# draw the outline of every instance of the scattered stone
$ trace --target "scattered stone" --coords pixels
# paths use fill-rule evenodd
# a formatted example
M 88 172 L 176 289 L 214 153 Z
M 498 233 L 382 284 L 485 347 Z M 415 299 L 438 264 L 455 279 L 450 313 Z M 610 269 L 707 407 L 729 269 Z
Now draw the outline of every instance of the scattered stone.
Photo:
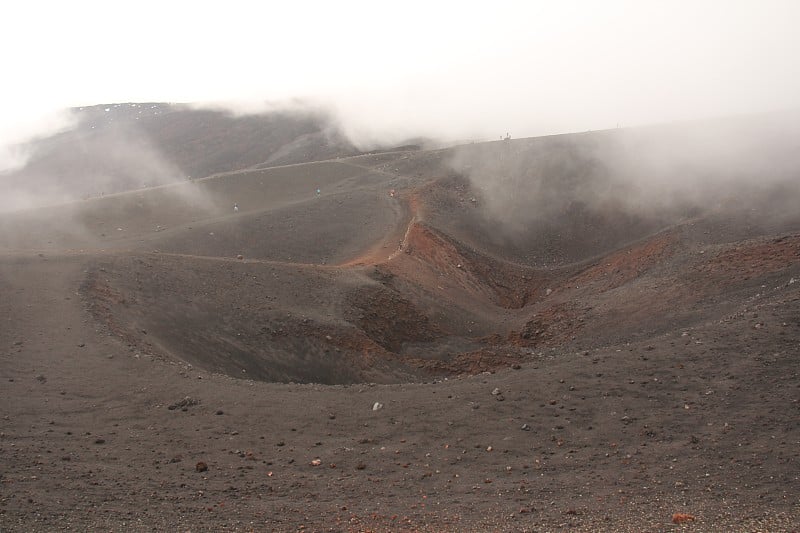
M 172 410 L 181 409 L 185 411 L 185 409 L 191 406 L 197 405 L 201 402 L 198 400 L 188 396 L 168 406 L 168 410 Z
M 674 524 L 678 524 L 696 520 L 696 517 L 690 514 L 680 513 L 674 513 L 672 516 L 672 521 Z
M 499 388 L 494 388 L 491 394 L 496 396 L 501 395 L 501 392 Z
M 204 472 L 208 471 L 208 465 L 204 462 L 201 461 L 197 463 L 195 468 L 197 472 Z
M 318 458 L 315 459 L 310 462 L 311 466 L 318 466 L 321 464 L 321 460 Z
M 235 257 L 239 260 L 243 260 L 243 255 L 241 254 L 239 254 Z
M 524 431 L 530 431 L 531 429 L 531 427 L 526 423 L 522 425 L 521 428 Z
M 37 375 L 35 379 L 41 383 L 45 383 L 47 382 L 47 378 L 43 375 Z
M 215 414 L 218 415 L 222 415 L 225 413 L 221 410 L 217 410 Z
M 83 348 L 81 347 L 85 347 L 85 343 L 79 343 L 77 346 Z
M 511 368 L 515 370 L 520 370 L 522 368 L 520 364 L 516 363 L 514 364 L 513 364 Z
M 372 409 L 373 411 L 377 411 L 383 408 L 383 404 L 379 402 L 375 402 L 373 405 Z
M 96 438 L 94 442 L 96 444 L 104 444 L 106 442 L 105 439 L 101 438 Z

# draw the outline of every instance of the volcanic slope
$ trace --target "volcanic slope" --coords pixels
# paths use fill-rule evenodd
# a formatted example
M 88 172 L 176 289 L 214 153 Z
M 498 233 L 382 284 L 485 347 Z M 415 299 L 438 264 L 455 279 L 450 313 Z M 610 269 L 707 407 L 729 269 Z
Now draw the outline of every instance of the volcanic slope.
M 667 530 L 673 512 L 693 514 L 695 525 L 712 530 L 791 529 L 798 519 L 797 359 L 800 343 L 800 213 L 774 209 L 776 190 L 784 203 L 796 197 L 791 181 L 707 207 L 678 203 L 651 210 L 632 209 L 608 196 L 594 203 L 582 192 L 609 178 L 592 156 L 612 131 L 594 134 L 490 143 L 430 151 L 400 151 L 228 173 L 185 183 L 115 195 L 2 217 L 2 395 L 8 413 L 1 442 L 4 458 L 0 523 L 4 530 L 47 530 L 58 524 L 84 528 L 314 529 L 355 530 Z M 496 159 L 508 165 L 492 187 L 483 187 L 481 162 Z M 532 162 L 540 165 L 535 178 L 510 171 Z M 534 211 L 521 232 L 517 216 Z M 511 198 L 506 210 L 497 210 L 497 201 Z
M 334 383 L 418 381 L 515 365 L 545 348 L 583 350 L 648 338 L 729 313 L 750 289 L 792 275 L 800 213 L 774 218 L 760 216 L 773 196 L 750 195 L 747 204 L 706 210 L 681 204 L 645 214 L 608 201 L 582 202 L 580 191 L 603 180 L 583 148 L 584 139 L 564 136 L 427 151 L 400 151 L 321 162 L 236 172 L 179 184 L 121 194 L 5 217 L 2 234 L 6 248 L 25 254 L 25 248 L 92 257 L 83 288 L 95 316 L 135 346 L 217 372 L 266 381 Z M 499 161 L 500 174 L 508 160 L 531 154 L 547 153 L 539 183 L 526 182 L 552 198 L 524 233 L 484 209 L 492 199 L 458 169 L 457 160 Z M 787 259 L 770 262 L 770 270 L 719 278 L 712 264 L 739 247 L 759 249 L 770 235 L 778 239 L 763 254 Z M 491 195 L 512 188 L 515 202 L 524 204 L 518 175 L 497 183 Z
M 264 167 L 329 159 L 359 152 L 337 129 L 331 117 L 317 110 L 275 111 L 239 117 L 221 110 L 201 109 L 179 104 L 155 103 L 127 103 L 102 105 L 69 109 L 69 126 L 51 136 L 34 140 L 22 147 L 28 156 L 23 167 L 0 172 L 5 194 L 0 200 L 0 212 L 24 206 L 40 206 L 169 184 L 252 167 Z

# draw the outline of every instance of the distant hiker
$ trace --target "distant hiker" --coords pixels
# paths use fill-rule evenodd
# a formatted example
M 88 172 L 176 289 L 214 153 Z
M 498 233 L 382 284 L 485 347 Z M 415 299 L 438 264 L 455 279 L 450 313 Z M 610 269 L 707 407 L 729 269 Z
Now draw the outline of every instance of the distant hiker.
M 239 208 L 238 203 L 235 203 L 233 207 L 234 212 L 238 212 L 239 210 Z
M 321 194 L 321 191 L 318 187 L 316 190 L 316 194 L 318 198 Z

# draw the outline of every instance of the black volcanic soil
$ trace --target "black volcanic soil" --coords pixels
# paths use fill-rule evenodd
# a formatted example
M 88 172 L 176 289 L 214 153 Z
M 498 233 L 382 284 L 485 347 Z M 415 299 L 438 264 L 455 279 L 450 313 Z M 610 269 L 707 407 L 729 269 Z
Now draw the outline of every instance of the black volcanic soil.
M 754 196 L 714 209 L 677 208 L 643 216 L 603 205 L 571 204 L 526 233 L 505 232 L 482 210 L 483 194 L 448 164 L 455 150 L 394 152 L 231 173 L 174 186 L 114 195 L 55 208 L 5 215 L 0 220 L 0 394 L 4 411 L 0 437 L 0 528 L 4 531 L 224 531 L 796 531 L 800 522 L 800 379 L 800 213 L 766 217 L 772 196 Z M 570 193 L 581 179 L 550 182 Z M 674 525 L 674 513 L 693 517 Z

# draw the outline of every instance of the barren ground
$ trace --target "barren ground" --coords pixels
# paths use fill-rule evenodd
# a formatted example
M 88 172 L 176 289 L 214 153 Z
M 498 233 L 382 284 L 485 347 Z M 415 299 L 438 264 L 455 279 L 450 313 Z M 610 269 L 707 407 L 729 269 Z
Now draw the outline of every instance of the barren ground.
M 293 531 L 796 531 L 800 522 L 800 379 L 800 216 L 767 217 L 768 205 L 641 219 L 613 212 L 566 211 L 523 237 L 505 238 L 482 213 L 480 192 L 447 166 L 448 150 L 395 152 L 223 174 L 212 178 L 0 217 L 0 428 L 0 531 Z M 673 525 L 673 513 L 691 514 L 695 520 Z

